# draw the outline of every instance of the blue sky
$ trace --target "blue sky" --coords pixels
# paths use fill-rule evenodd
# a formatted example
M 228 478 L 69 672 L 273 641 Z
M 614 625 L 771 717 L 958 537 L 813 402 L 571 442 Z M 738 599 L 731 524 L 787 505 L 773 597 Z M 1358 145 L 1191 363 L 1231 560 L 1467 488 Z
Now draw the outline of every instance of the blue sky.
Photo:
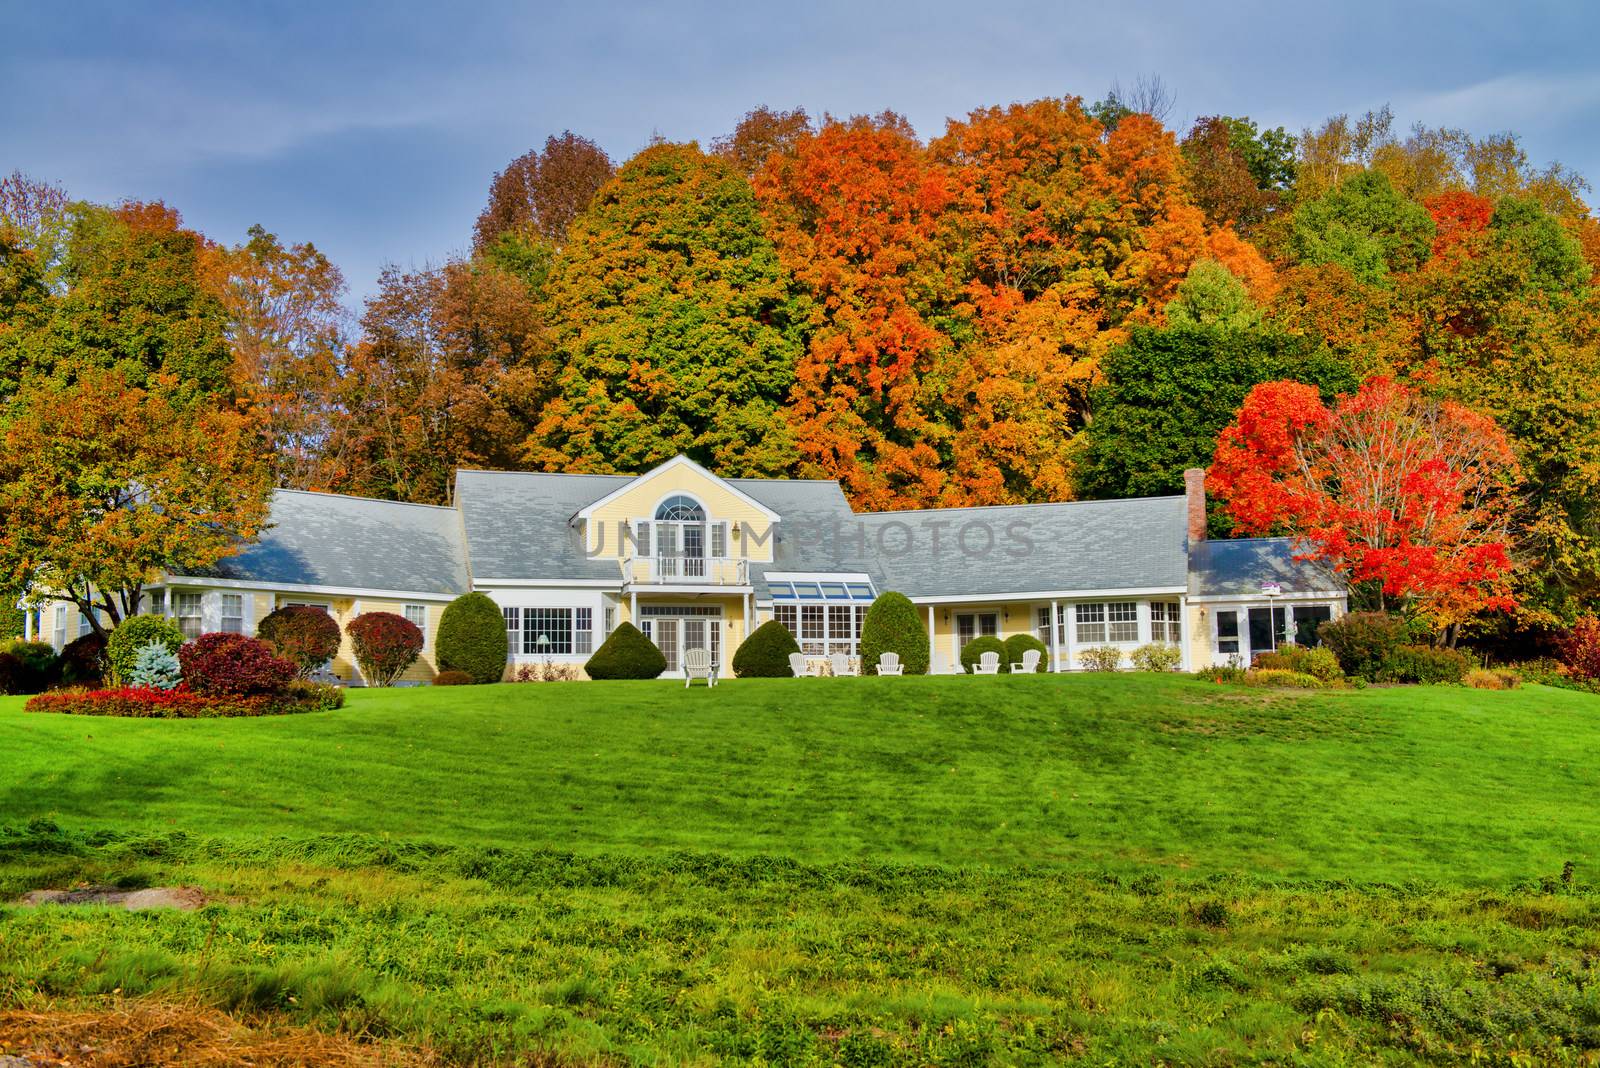
M 466 246 L 492 172 L 567 127 L 597 140 L 620 162 L 654 136 L 710 141 L 759 103 L 841 114 L 897 109 L 926 137 L 975 106 L 1068 93 L 1097 99 L 1115 79 L 1158 73 L 1176 95 L 1175 126 L 1202 114 L 1227 113 L 1297 130 L 1332 115 L 1391 104 L 1400 124 L 1459 125 L 1479 134 L 1516 129 L 1539 164 L 1554 158 L 1600 180 L 1600 66 L 1592 59 L 1600 7 L 1579 3 L 1182 3 L 849 2 L 624 4 L 593 0 L 573 3 L 341 4 L 11 3 L 0 3 L 0 167 L 62 182 L 74 196 L 103 201 L 161 198 L 213 238 L 234 243 L 256 221 L 290 241 L 314 241 L 344 269 L 356 306 L 386 262 L 410 266 L 439 261 Z

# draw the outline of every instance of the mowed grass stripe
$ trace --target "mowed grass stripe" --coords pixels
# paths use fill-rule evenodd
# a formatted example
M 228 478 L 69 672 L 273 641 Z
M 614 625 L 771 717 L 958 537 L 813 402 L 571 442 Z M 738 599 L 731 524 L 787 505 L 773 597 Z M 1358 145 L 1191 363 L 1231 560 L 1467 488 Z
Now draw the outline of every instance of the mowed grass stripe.
M 1413 688 L 1285 695 L 1218 687 L 1175 676 L 1082 676 L 730 681 L 713 691 L 669 682 L 537 685 L 352 692 L 348 708 L 331 714 L 228 721 L 129 721 L 23 714 L 21 699 L 0 699 L 0 823 L 48 818 L 70 828 L 177 830 L 219 838 L 364 832 L 409 841 L 650 854 L 665 849 L 789 857 L 808 862 L 861 861 L 1008 868 L 1020 864 L 1139 871 L 1152 864 L 1180 873 L 1243 872 L 1294 879 L 1503 884 L 1557 871 L 1566 860 L 1592 871 L 1600 843 L 1600 698 L 1534 687 L 1509 693 Z

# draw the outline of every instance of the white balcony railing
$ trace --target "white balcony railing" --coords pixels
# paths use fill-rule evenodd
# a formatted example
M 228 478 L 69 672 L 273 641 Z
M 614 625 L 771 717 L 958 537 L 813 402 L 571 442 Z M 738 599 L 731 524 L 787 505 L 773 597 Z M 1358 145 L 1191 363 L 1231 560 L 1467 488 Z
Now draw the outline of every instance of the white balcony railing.
M 623 561 L 625 581 L 635 584 L 690 584 L 739 586 L 748 585 L 748 561 L 742 558 L 691 556 L 676 555 L 656 557 L 632 557 Z

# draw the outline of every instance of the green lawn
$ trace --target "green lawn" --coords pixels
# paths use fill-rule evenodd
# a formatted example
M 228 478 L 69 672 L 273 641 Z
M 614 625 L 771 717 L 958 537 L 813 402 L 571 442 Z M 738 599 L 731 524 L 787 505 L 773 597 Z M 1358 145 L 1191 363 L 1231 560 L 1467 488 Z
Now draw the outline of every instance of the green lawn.
M 543 1054 L 574 1062 L 1243 1064 L 1600 1063 L 1600 894 L 1591 889 L 1600 857 L 1600 697 L 1538 688 L 1502 693 L 1443 688 L 1283 694 L 1207 685 L 1184 678 L 1125 675 L 980 679 L 734 680 L 713 691 L 667 683 L 503 686 L 360 693 L 339 713 L 252 720 L 160 722 L 36 716 L 0 700 L 0 902 L 35 886 L 199 884 L 219 902 L 188 915 L 0 908 L 0 1007 L 133 995 L 197 997 L 236 1012 L 303 1021 L 484 1064 Z

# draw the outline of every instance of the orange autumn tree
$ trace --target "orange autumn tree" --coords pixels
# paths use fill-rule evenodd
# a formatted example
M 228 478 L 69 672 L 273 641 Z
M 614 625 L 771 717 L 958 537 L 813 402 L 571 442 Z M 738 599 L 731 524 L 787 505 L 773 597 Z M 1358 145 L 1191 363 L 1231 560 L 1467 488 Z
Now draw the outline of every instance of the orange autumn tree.
M 946 171 L 933 165 L 904 119 L 889 115 L 825 121 L 817 131 L 801 133 L 787 150 L 772 155 L 754 182 L 771 237 L 784 266 L 814 300 L 808 347 L 798 360 L 788 415 L 801 461 L 799 475 L 839 478 L 858 509 L 911 507 L 939 502 L 944 480 L 936 407 L 923 382 L 950 341 L 939 325 L 955 301 L 948 252 L 940 237 L 953 195 Z
M 942 503 L 961 504 L 1071 498 L 1076 434 L 1089 422 L 1089 395 L 1105 353 L 1125 340 L 1131 323 L 1156 320 L 1191 267 L 1201 258 L 1221 262 L 1259 298 L 1271 295 L 1274 272 L 1257 251 L 1228 228 L 1212 226 L 1189 198 L 1182 155 L 1172 135 L 1148 115 L 1127 115 L 1108 133 L 1073 97 L 981 109 L 950 125 L 929 151 L 949 171 L 958 200 L 950 234 L 966 268 L 963 292 L 976 323 L 969 343 L 948 352 L 940 376 L 949 420 L 952 479 Z
M 1382 604 L 1411 607 L 1451 639 L 1459 625 L 1482 611 L 1515 607 L 1509 589 L 1513 492 L 1519 472 L 1509 439 L 1494 421 L 1451 401 L 1435 401 L 1389 378 L 1373 377 L 1351 395 L 1340 395 L 1330 409 L 1313 386 L 1287 380 L 1254 386 L 1231 425 L 1220 434 L 1207 482 L 1243 533 L 1256 534 L 1283 531 L 1296 538 L 1306 558 L 1322 562 L 1357 583 L 1371 583 Z

